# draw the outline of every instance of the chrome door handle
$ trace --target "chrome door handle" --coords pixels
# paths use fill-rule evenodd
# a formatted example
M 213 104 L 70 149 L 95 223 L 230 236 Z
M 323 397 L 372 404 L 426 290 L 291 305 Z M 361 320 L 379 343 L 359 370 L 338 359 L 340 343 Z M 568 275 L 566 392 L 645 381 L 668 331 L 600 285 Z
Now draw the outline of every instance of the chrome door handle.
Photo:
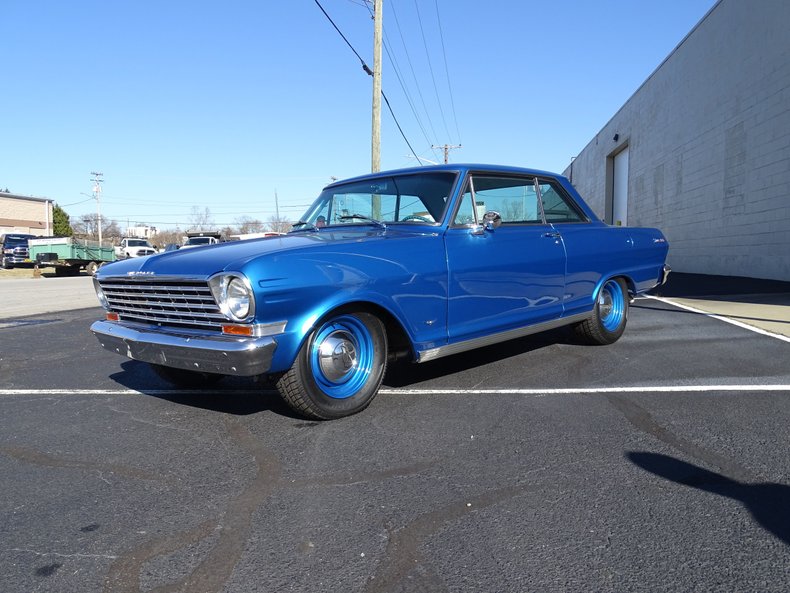
M 550 238 L 558 239 L 561 238 L 561 234 L 558 232 L 547 232 L 543 234 L 543 237 Z

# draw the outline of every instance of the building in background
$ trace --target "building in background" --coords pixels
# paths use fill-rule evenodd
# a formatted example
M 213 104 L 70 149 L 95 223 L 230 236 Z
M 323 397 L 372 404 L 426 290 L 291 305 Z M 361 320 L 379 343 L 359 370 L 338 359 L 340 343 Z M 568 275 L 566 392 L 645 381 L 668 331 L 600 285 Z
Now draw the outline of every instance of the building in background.
M 571 163 L 564 173 L 599 215 L 610 224 L 660 227 L 670 242 L 669 263 L 675 271 L 752 277 L 790 281 L 790 3 L 785 0 L 720 0 Z
M 136 226 L 128 226 L 126 230 L 126 237 L 132 237 L 146 239 L 150 239 L 157 234 L 158 230 L 156 227 L 145 225 L 138 225 Z
M 53 232 L 53 200 L 45 198 L 18 195 L 0 191 L 0 234 L 7 234 L 11 233 L 28 234 L 39 236 L 51 236 Z

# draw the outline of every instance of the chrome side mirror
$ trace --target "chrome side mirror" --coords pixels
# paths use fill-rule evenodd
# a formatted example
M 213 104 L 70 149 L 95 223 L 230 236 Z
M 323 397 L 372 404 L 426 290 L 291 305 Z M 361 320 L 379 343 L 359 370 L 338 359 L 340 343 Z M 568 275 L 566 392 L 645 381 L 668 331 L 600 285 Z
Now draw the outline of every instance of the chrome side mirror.
M 482 222 L 484 229 L 488 231 L 492 231 L 499 227 L 502 223 L 502 219 L 500 214 L 495 211 L 487 211 L 482 218 Z

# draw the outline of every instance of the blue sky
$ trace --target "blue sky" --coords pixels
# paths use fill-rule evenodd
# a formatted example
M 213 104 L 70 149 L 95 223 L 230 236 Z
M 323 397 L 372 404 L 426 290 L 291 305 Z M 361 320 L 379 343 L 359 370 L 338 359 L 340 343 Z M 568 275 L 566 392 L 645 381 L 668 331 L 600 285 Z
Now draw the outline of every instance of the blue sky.
M 3 89 L 0 95 L 0 186 L 20 194 L 54 198 L 73 217 L 96 210 L 91 198 L 91 171 L 103 172 L 102 215 L 127 223 L 187 227 L 192 207 L 209 208 L 218 227 L 244 216 L 265 220 L 274 214 L 276 190 L 282 215 L 295 221 L 331 177 L 349 177 L 370 171 L 371 79 L 313 0 L 152 1 L 4 0 L 0 5 L 3 40 L 0 61 Z M 442 157 L 430 144 L 463 144 L 449 154 L 452 162 L 487 162 L 561 171 L 716 2 L 712 0 L 487 0 L 384 0 L 385 51 L 382 86 L 408 139 L 418 156 L 437 161 Z M 320 0 L 323 6 L 366 62 L 372 66 L 373 25 L 364 0 Z M 382 169 L 416 165 L 385 106 L 382 115 Z

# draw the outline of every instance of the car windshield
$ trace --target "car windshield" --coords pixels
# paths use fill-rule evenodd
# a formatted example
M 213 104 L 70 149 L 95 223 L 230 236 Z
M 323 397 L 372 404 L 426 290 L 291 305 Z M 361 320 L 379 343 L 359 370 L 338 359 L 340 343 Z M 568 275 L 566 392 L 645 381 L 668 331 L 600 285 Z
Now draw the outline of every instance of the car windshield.
M 294 230 L 315 229 L 330 225 L 411 223 L 434 224 L 442 220 L 456 177 L 455 172 L 434 172 L 397 175 L 359 180 L 325 188 Z
M 199 245 L 208 244 L 212 241 L 210 237 L 193 237 L 188 239 L 187 244 L 190 245 Z
M 5 241 L 8 246 L 27 246 L 28 239 L 33 237 L 31 236 L 24 236 L 6 235 Z
M 150 246 L 147 240 L 129 240 L 128 242 L 128 246 L 133 247 L 146 247 Z

